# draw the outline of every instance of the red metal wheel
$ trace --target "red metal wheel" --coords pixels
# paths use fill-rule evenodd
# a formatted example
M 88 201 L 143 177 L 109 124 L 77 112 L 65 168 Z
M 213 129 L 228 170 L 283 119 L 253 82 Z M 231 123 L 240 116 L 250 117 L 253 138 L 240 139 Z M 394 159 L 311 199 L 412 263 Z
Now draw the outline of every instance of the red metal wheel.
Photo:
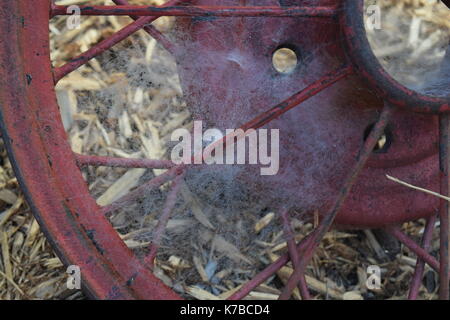
M 65 263 L 79 265 L 83 270 L 83 285 L 93 297 L 104 299 L 177 299 L 178 295 L 156 278 L 149 269 L 156 255 L 159 243 L 175 203 L 182 179 L 191 168 L 161 160 L 135 160 L 75 155 L 68 144 L 55 96 L 54 85 L 63 77 L 133 33 L 143 28 L 172 52 L 178 62 L 181 81 L 195 119 L 200 119 L 220 129 L 238 127 L 244 129 L 281 128 L 280 156 L 287 162 L 275 177 L 256 177 L 253 168 L 239 173 L 236 180 L 282 213 L 286 235 L 290 233 L 287 209 L 294 208 L 307 214 L 317 210 L 321 212 L 319 226 L 299 244 L 288 236 L 288 252 L 242 287 L 231 299 L 242 298 L 291 260 L 295 270 L 279 298 L 289 298 L 297 286 L 305 299 L 310 297 L 304 278 L 305 269 L 320 241 L 333 224 L 352 228 L 385 227 L 419 256 L 410 296 L 415 299 L 425 262 L 440 273 L 440 298 L 448 299 L 449 270 L 448 259 L 448 202 L 398 185 L 384 178 L 387 173 L 430 190 L 440 189 L 441 194 L 448 195 L 448 165 L 449 98 L 423 95 L 402 86 L 382 70 L 369 46 L 364 28 L 364 0 L 268 1 L 251 7 L 248 1 L 231 1 L 235 6 L 220 7 L 218 1 L 192 1 L 182 6 L 175 0 L 169 1 L 166 8 L 128 5 L 126 0 L 113 0 L 118 6 L 81 6 L 81 15 L 131 15 L 136 21 L 61 67 L 53 68 L 50 61 L 48 22 L 53 15 L 67 15 L 67 7 L 53 5 L 50 0 L 40 0 L 32 8 L 26 0 L 5 3 L 0 9 L 1 42 L 0 55 L 1 66 L 0 121 L 3 137 L 20 183 L 37 219 Z M 136 257 L 125 245 L 105 216 L 136 199 L 149 188 L 156 188 L 173 179 L 172 186 L 154 236 L 154 242 L 144 260 Z M 169 170 L 106 207 L 99 207 L 90 194 L 79 168 L 83 165 L 101 165 L 131 168 L 160 168 Z M 297 70 L 282 78 L 269 63 L 274 51 L 281 47 L 293 48 L 303 62 Z M 148 24 L 160 16 L 181 16 L 177 45 L 172 43 Z M 422 249 L 398 230 L 397 224 L 420 218 L 429 219 Z M 439 207 L 441 224 L 441 258 L 438 262 L 427 250 L 435 212 Z M 393 135 L 388 152 L 372 153 L 382 134 Z M 200 61 L 192 58 L 203 52 L 214 52 L 218 55 L 205 54 L 209 59 Z M 224 28 L 222 22 L 228 19 L 235 19 Z M 292 200 L 305 195 L 309 197 L 300 202 Z M 194 81 L 200 74 L 205 81 Z M 253 17 L 248 21 L 237 17 Z

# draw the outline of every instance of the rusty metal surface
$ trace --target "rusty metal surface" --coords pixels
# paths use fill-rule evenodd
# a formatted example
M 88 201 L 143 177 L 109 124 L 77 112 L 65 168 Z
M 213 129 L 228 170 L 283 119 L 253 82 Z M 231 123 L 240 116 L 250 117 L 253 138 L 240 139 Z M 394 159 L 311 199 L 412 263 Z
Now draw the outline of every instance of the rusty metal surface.
M 351 30 L 352 26 L 342 27 L 340 19 L 312 20 L 297 18 L 284 18 L 281 23 L 277 18 L 253 18 L 241 19 L 213 18 L 206 21 L 186 19 L 179 21 L 180 36 L 176 43 L 183 49 L 176 55 L 182 84 L 197 119 L 202 120 L 219 129 L 234 128 L 281 101 L 345 64 L 354 65 L 348 54 L 343 29 Z M 333 196 L 338 192 L 362 145 L 365 130 L 377 120 L 380 111 L 384 104 L 383 98 L 363 77 L 357 73 L 341 81 L 325 91 L 303 103 L 298 108 L 268 124 L 266 128 L 280 128 L 280 157 L 282 161 L 280 173 L 276 177 L 266 178 L 256 177 L 256 173 L 249 173 L 243 180 L 252 187 L 252 191 L 268 195 L 275 194 L 273 202 L 288 203 L 294 199 L 300 212 L 326 211 L 331 205 Z M 393 135 L 388 151 L 373 154 L 336 219 L 337 224 L 358 227 L 376 227 L 427 216 L 433 213 L 440 202 L 433 197 L 408 190 L 385 179 L 385 173 L 432 190 L 438 190 L 438 122 L 435 116 L 415 114 L 406 109 L 399 108 L 394 111 L 387 130 Z M 299 64 L 294 72 L 286 75 L 277 73 L 271 66 L 272 52 L 283 46 L 294 49 L 299 57 Z M 298 2 L 322 6 L 343 5 L 345 1 L 319 1 Z M 277 5 L 278 1 L 249 1 L 247 5 Z M 221 1 L 196 1 L 195 4 L 219 5 Z M 285 198 L 279 194 L 276 190 L 285 190 Z

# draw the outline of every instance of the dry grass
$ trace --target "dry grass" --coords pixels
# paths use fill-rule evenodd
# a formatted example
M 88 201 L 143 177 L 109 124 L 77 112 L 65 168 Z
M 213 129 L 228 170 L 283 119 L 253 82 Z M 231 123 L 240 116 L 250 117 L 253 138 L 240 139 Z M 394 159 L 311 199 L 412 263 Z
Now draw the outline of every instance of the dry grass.
M 66 283 L 65 270 L 48 243 L 32 215 L 21 193 L 7 157 L 2 141 L 0 140 L 0 193 L 0 241 L 1 245 L 0 258 L 0 300 L 17 299 L 54 299 L 81 296 L 74 292 L 66 291 L 65 281 Z
M 369 31 L 369 40 L 376 56 L 378 57 L 386 71 L 392 75 L 396 80 L 412 89 L 431 94 L 437 94 L 440 87 L 441 94 L 448 95 L 448 83 L 441 79 L 440 73 L 448 73 L 448 70 L 444 71 L 442 65 L 450 39 L 450 13 L 447 7 L 440 1 L 398 1 L 384 0 L 379 2 L 381 10 L 381 29 Z M 367 3 L 376 3 L 372 0 Z
M 139 158 L 160 158 L 166 155 L 169 135 L 173 129 L 181 127 L 191 128 L 192 124 L 178 82 L 175 65 L 169 54 L 156 44 L 145 32 L 141 31 L 132 38 L 123 42 L 110 52 L 99 57 L 61 81 L 57 88 L 62 115 L 74 150 L 78 153 Z M 238 246 L 225 236 L 214 234 L 215 227 L 230 222 L 217 220 L 216 215 L 185 185 L 182 189 L 183 200 L 177 205 L 177 213 L 168 225 L 175 240 L 195 229 L 197 233 L 179 250 L 167 250 L 158 257 L 156 273 L 162 280 L 187 297 L 203 299 L 225 298 L 234 292 L 261 267 L 273 261 L 287 249 L 276 215 L 271 212 L 258 213 L 257 218 L 236 223 L 246 224 L 251 239 Z M 415 256 L 380 231 L 334 231 L 326 236 L 308 270 L 307 281 L 317 299 L 343 299 L 404 298 L 415 263 Z M 79 298 L 83 295 L 65 290 L 66 270 L 55 256 L 24 201 L 3 148 L 0 144 L 1 155 L 0 178 L 0 299 L 44 299 Z M 52 20 L 52 58 L 57 66 L 130 22 L 128 18 L 84 18 L 81 30 L 66 31 L 63 17 Z M 157 221 L 157 215 L 167 190 L 167 185 L 157 193 L 151 195 L 143 207 L 116 213 L 111 220 L 126 244 L 139 254 L 149 243 L 148 235 Z M 139 182 L 160 174 L 160 170 L 88 168 L 83 173 L 93 194 L 101 204 L 108 204 L 135 187 Z M 281 284 L 287 281 L 292 268 L 289 264 L 275 276 L 250 294 L 252 299 L 275 299 L 280 292 Z M 365 283 L 365 267 L 376 264 L 383 270 L 383 285 L 380 291 L 367 291 Z M 425 286 L 421 290 L 421 298 L 436 299 L 436 273 L 426 267 Z M 293 219 L 292 225 L 298 241 L 310 231 L 314 225 Z M 405 224 L 404 229 L 417 240 L 423 231 L 423 221 Z M 170 30 L 173 19 L 158 19 L 157 27 L 161 30 Z M 164 1 L 135 0 L 130 2 L 160 4 Z M 80 3 L 85 1 L 62 0 L 62 4 Z M 433 241 L 432 253 L 438 250 L 438 241 Z M 182 213 L 188 209 L 192 212 L 188 219 Z M 111 3 L 107 1 L 95 0 L 88 3 Z M 218 264 L 224 257 L 228 262 Z M 298 292 L 294 292 L 294 298 L 299 298 Z M 404 0 L 403 4 L 408 5 L 412 2 Z M 106 103 L 108 108 L 98 108 Z M 143 70 L 144 76 L 135 70 Z M 143 87 L 142 81 L 150 81 Z

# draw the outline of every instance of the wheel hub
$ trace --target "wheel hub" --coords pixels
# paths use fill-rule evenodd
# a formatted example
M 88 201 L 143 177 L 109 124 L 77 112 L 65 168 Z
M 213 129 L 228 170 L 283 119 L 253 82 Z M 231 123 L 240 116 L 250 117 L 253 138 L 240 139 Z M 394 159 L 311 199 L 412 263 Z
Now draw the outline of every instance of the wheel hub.
M 230 19 L 216 18 L 212 19 L 185 19 L 179 23 L 178 38 L 185 49 L 177 58 L 182 85 L 195 118 L 204 121 L 211 127 L 225 129 L 245 122 L 320 77 L 346 63 L 346 47 L 339 21 L 298 18 L 279 20 L 272 18 L 238 18 Z M 280 129 L 280 172 L 273 177 L 261 177 L 256 170 L 248 166 L 233 177 L 248 189 L 250 194 L 258 194 L 258 204 L 262 201 L 269 206 L 290 205 L 310 217 L 315 210 L 322 212 L 331 206 L 332 197 L 342 186 L 342 182 L 364 142 L 365 133 L 377 119 L 384 103 L 382 98 L 361 76 L 353 75 L 306 102 L 298 109 L 270 123 L 267 128 Z M 387 135 L 386 148 L 374 153 L 336 220 L 336 224 L 359 227 L 376 227 L 427 216 L 438 206 L 438 200 L 431 196 L 408 190 L 388 180 L 386 173 L 431 190 L 438 188 L 438 146 L 437 117 L 420 115 L 398 109 L 395 113 Z M 292 72 L 287 74 L 280 73 L 273 67 L 272 56 L 278 48 L 294 49 L 299 63 Z M 279 5 L 278 1 L 265 1 L 247 5 Z M 218 5 L 219 1 L 199 1 L 199 4 Z M 315 6 L 330 5 L 330 1 L 316 1 Z M 222 167 L 217 169 L 217 174 L 227 176 Z M 305 5 L 305 1 L 296 1 L 296 5 Z M 239 5 L 239 1 L 233 1 L 232 5 Z

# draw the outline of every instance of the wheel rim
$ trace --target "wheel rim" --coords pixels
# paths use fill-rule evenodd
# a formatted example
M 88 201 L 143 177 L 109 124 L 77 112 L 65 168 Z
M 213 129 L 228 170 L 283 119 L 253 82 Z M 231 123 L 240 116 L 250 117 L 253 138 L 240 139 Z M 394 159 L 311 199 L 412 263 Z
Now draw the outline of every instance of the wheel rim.
M 79 173 L 78 164 L 97 164 L 110 159 L 75 156 L 66 141 L 66 135 L 61 123 L 52 83 L 81 64 L 75 60 L 51 73 L 50 58 L 47 65 L 35 64 L 36 56 L 49 56 L 46 24 L 50 18 L 49 13 L 64 14 L 64 8 L 51 7 L 50 1 L 43 0 L 38 10 L 29 8 L 22 2 L 7 5 L 2 8 L 3 42 L 21 44 L 10 48 L 3 47 L 0 53 L 3 63 L 2 74 L 6 75 L 2 80 L 2 100 L 1 120 L 4 138 L 26 196 L 36 216 L 66 264 L 77 264 L 87 271 L 83 273 L 86 290 L 97 298 L 132 298 L 173 299 L 178 297 L 148 270 L 127 248 L 106 219 L 97 219 L 104 213 L 110 212 L 115 206 L 100 208 L 89 194 L 81 174 L 73 174 L 70 179 L 64 178 L 67 172 Z M 264 280 L 290 259 L 294 261 L 295 271 L 280 298 L 288 298 L 297 285 L 305 298 L 309 297 L 304 280 L 305 268 L 320 240 L 329 229 L 379 138 L 383 133 L 394 111 L 391 106 L 387 105 L 366 139 L 361 152 L 340 193 L 314 233 L 299 244 L 292 241 L 288 242 L 289 252 L 265 270 L 233 296 L 232 299 L 242 298 L 253 288 Z M 283 103 L 242 126 L 244 129 L 262 126 L 270 119 L 274 118 L 352 73 L 352 67 L 344 67 L 312 84 Z M 439 269 L 441 278 L 441 298 L 448 298 L 448 265 L 443 258 L 440 263 L 418 247 L 416 251 L 422 259 L 414 277 L 416 284 L 424 261 Z M 449 194 L 445 182 L 447 178 L 447 143 L 441 146 L 441 192 Z M 172 179 L 181 179 L 184 166 L 171 168 L 159 181 L 151 181 L 156 185 Z M 448 257 L 448 229 L 441 234 L 441 257 Z M 447 141 L 448 120 L 446 115 L 442 115 L 440 122 L 441 141 Z M 448 202 L 441 201 L 441 224 L 445 227 L 448 223 Z M 408 245 L 415 246 L 396 229 L 389 227 L 390 231 Z M 41 26 L 37 38 L 26 32 L 29 26 Z M 151 263 L 155 257 L 157 246 L 153 246 L 145 262 Z M 140 18 L 133 28 L 137 30 L 147 24 L 146 18 Z M 335 12 L 333 7 L 319 10 L 319 14 L 327 16 Z M 147 165 L 166 167 L 164 163 L 142 163 L 134 164 L 143 168 Z M 446 110 L 445 102 L 441 101 L 439 107 L 433 108 L 434 112 Z M 125 15 L 142 14 L 138 9 L 134 11 L 125 10 Z M 289 225 L 287 213 L 283 212 L 285 226 Z M 276 14 L 274 8 L 269 8 L 265 14 Z M 179 12 L 174 9 L 174 15 L 188 14 L 183 10 Z M 16 101 L 17 96 L 26 97 L 25 101 Z M 316 11 L 306 11 L 307 15 L 318 14 Z M 430 241 L 424 238 L 424 248 Z M 105 46 L 109 48 L 116 39 Z M 18 75 L 22 75 L 16 79 L 10 75 Z M 118 5 L 126 2 L 117 0 Z M 13 64 L 10 57 L 16 57 Z M 45 180 L 47 187 L 41 187 Z M 130 201 L 132 197 L 120 201 Z M 283 11 L 277 15 L 287 14 Z M 83 57 L 88 60 L 89 54 Z M 433 221 L 431 216 L 429 226 Z

